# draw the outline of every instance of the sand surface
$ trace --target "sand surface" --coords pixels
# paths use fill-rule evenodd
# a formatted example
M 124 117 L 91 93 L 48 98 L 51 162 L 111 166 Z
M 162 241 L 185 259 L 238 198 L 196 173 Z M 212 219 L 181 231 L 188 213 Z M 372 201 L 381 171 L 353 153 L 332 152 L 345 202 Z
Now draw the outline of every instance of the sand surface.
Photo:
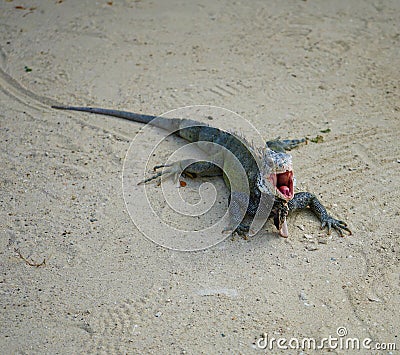
M 337 327 L 346 327 L 349 336 L 400 345 L 399 187 L 400 75 L 400 4 L 397 0 L 339 1 L 182 1 L 13 1 L 0 1 L 0 138 L 1 142 L 0 237 L 0 352 L 5 354 L 152 353 L 162 354 L 263 353 L 256 345 L 262 334 L 277 338 L 323 338 L 337 335 Z M 124 203 L 121 179 L 125 154 L 141 125 L 121 120 L 80 113 L 52 110 L 48 105 L 55 102 L 116 108 L 156 115 L 187 105 L 216 105 L 237 112 L 254 125 L 265 139 L 323 135 L 324 143 L 310 143 L 293 152 L 298 189 L 314 192 L 333 215 L 348 222 L 354 235 L 343 238 L 320 231 L 317 219 L 309 211 L 289 217 L 290 238 L 280 239 L 270 221 L 254 238 L 227 240 L 201 252 L 170 251 L 145 238 L 132 221 Z M 181 143 L 172 139 L 161 146 L 153 160 L 162 163 Z M 199 186 L 190 181 L 184 190 L 191 193 Z M 302 353 L 297 349 L 284 352 L 276 347 L 270 353 Z M 32 263 L 46 261 L 42 267 L 29 266 L 21 257 Z M 395 351 L 364 351 L 358 353 L 390 354 Z M 153 185 L 154 201 L 163 202 Z M 222 182 L 215 180 L 216 189 L 224 189 Z M 151 214 L 142 221 L 152 226 Z M 353 353 L 337 349 L 331 353 Z M 222 212 L 227 200 L 218 207 Z

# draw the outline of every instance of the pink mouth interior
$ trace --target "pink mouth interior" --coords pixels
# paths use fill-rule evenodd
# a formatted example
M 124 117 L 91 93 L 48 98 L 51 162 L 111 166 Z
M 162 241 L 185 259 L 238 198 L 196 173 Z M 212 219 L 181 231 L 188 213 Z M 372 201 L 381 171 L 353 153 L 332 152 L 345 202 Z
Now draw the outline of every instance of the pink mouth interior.
M 293 172 L 291 171 L 285 171 L 287 172 L 283 173 L 276 174 L 276 187 L 280 192 L 286 199 L 290 199 L 293 198 Z

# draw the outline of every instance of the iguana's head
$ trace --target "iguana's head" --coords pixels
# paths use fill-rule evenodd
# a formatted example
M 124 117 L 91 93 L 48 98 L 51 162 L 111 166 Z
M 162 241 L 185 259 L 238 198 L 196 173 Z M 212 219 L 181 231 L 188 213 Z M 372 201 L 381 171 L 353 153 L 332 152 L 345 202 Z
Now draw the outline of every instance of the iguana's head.
M 273 194 L 276 198 L 288 201 L 292 199 L 294 195 L 294 176 L 292 164 L 292 159 L 291 155 L 284 153 L 266 149 L 263 155 L 263 160 L 261 164 L 260 175 L 258 179 L 258 187 L 261 192 Z
M 276 152 L 267 148 L 264 152 L 257 183 L 259 190 L 263 193 L 273 194 L 277 200 L 281 200 L 285 204 L 293 198 L 294 194 L 294 186 L 295 182 L 292 164 L 292 157 L 288 154 L 280 152 Z M 288 237 L 288 231 L 286 221 L 286 215 L 283 215 L 277 219 L 275 224 L 281 235 L 281 236 Z

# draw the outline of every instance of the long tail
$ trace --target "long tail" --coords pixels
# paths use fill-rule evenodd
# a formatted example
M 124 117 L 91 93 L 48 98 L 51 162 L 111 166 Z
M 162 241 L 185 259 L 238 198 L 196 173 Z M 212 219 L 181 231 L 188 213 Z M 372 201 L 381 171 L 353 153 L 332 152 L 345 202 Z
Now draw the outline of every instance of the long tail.
M 108 109 L 88 107 L 64 106 L 54 105 L 50 107 L 55 109 L 66 110 L 79 111 L 110 116 L 116 117 L 136 122 L 153 125 L 153 126 L 164 129 L 171 133 L 179 136 L 190 142 L 198 141 L 201 128 L 208 125 L 188 119 L 170 118 L 166 118 L 158 116 L 146 115 L 138 114 L 130 112 Z M 210 126 L 209 129 L 213 129 Z
M 146 124 L 152 121 L 152 120 L 158 116 L 146 115 L 138 114 L 129 112 L 110 109 L 106 109 L 89 107 L 62 106 L 50 106 L 55 109 L 66 110 L 79 111 L 105 115 L 112 116 L 128 120 L 142 123 Z

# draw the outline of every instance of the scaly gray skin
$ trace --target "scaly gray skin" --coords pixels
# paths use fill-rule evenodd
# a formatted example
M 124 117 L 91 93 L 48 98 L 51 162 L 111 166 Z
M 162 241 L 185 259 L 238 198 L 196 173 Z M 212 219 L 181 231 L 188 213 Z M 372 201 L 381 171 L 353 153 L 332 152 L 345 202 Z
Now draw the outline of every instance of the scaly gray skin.
M 308 192 L 293 193 L 293 171 L 291 163 L 291 156 L 285 153 L 306 140 L 278 140 L 268 141 L 262 149 L 256 150 L 244 139 L 235 135 L 193 120 L 163 118 L 155 116 L 137 114 L 123 111 L 86 107 L 62 106 L 51 106 L 56 109 L 80 111 L 117 117 L 146 124 L 148 123 L 166 130 L 183 138 L 189 142 L 202 142 L 200 148 L 214 156 L 208 161 L 183 160 L 169 165 L 158 165 L 154 169 L 164 168 L 164 170 L 142 182 L 146 183 L 161 176 L 169 175 L 177 179 L 182 173 L 191 176 L 214 176 L 223 175 L 225 183 L 231 191 L 229 205 L 230 223 L 225 230 L 234 233 L 244 235 L 249 232 L 250 224 L 258 215 L 262 216 L 264 209 L 269 212 L 268 206 L 273 206 L 270 216 L 274 216 L 274 223 L 282 237 L 288 237 L 286 217 L 291 211 L 309 209 L 317 216 L 321 223 L 321 228 L 328 227 L 328 235 L 334 229 L 343 237 L 343 230 L 351 234 L 345 222 L 335 219 L 329 215 L 324 207 L 314 195 Z M 236 164 L 242 166 L 247 176 L 247 181 L 236 173 L 240 167 Z M 232 153 L 237 159 L 232 158 Z

